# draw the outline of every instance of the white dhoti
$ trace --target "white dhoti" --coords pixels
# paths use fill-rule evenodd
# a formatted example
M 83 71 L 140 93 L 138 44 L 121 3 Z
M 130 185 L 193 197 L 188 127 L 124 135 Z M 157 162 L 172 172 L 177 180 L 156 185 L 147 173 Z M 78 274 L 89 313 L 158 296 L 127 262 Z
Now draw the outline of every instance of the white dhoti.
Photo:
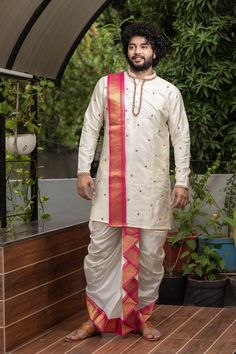
M 90 317 L 96 326 L 103 332 L 115 332 L 123 334 L 139 327 L 151 315 L 152 309 L 158 297 L 159 286 L 164 274 L 163 266 L 164 252 L 163 247 L 166 237 L 167 231 L 141 229 L 139 242 L 135 246 L 140 249 L 139 258 L 139 268 L 135 277 L 138 287 L 138 301 L 133 311 L 132 326 L 124 331 L 123 319 L 124 315 L 124 299 L 127 295 L 123 286 L 124 266 L 125 262 L 123 245 L 122 228 L 118 227 L 109 227 L 108 224 L 95 221 L 90 221 L 89 225 L 91 234 L 91 240 L 88 249 L 88 254 L 85 258 L 84 267 L 87 284 L 86 288 L 88 309 Z

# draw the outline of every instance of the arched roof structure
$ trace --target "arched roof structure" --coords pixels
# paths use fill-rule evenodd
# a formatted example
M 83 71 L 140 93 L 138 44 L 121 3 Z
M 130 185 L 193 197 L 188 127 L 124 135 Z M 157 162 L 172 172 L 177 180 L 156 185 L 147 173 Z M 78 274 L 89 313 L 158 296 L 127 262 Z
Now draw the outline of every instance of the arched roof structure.
M 0 0 L 0 68 L 23 72 L 38 76 L 42 76 L 53 80 L 59 84 L 63 75 L 65 69 L 73 53 L 81 40 L 91 25 L 112 0 Z

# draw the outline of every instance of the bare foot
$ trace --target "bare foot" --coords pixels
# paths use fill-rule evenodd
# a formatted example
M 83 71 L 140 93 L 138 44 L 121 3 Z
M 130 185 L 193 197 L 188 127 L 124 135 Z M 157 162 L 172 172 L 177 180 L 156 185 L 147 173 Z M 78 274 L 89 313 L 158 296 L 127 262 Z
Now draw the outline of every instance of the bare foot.
M 145 322 L 141 328 L 140 326 L 140 331 L 143 336 L 145 340 L 152 341 L 156 341 L 160 339 L 161 335 L 160 331 L 156 328 L 156 326 L 149 322 Z
M 96 327 L 94 325 L 91 320 L 87 320 L 89 321 L 82 323 L 80 327 L 76 330 L 71 333 L 65 337 L 65 341 L 68 342 L 77 341 L 81 340 L 100 334 L 100 333 Z

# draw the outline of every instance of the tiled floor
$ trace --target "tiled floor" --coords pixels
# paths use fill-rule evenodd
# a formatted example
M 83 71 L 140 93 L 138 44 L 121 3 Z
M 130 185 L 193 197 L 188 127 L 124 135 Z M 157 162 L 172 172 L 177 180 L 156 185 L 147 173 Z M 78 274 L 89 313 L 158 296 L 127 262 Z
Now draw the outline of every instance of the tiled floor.
M 65 335 L 77 327 L 79 323 L 86 319 L 86 312 L 84 311 L 66 320 L 45 333 L 22 346 L 10 352 L 16 354 L 37 354 L 41 353 L 46 354 L 88 354 L 92 353 L 101 354 L 119 354 L 123 353 L 130 354 L 178 354 L 236 354 L 236 309 L 228 308 L 209 308 L 186 306 L 174 306 L 158 305 L 155 309 L 151 319 L 153 323 L 156 323 L 162 334 L 162 338 L 157 342 L 151 342 L 145 341 L 139 334 L 130 334 L 126 337 L 122 338 L 113 334 L 108 334 L 91 338 L 80 342 L 68 343 L 64 341 Z

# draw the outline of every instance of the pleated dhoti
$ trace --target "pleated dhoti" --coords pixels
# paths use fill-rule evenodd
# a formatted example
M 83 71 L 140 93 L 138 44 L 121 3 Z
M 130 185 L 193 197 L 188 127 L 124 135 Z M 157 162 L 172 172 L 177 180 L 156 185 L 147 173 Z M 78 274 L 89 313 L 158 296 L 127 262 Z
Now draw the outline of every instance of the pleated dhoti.
M 161 230 L 133 229 L 134 231 L 134 236 L 124 235 L 124 229 L 120 227 L 110 227 L 108 224 L 95 221 L 90 221 L 89 225 L 91 234 L 91 240 L 88 249 L 88 254 L 85 258 L 84 267 L 87 284 L 86 292 L 87 298 L 87 304 L 90 318 L 101 332 L 114 332 L 123 335 L 133 330 L 137 330 L 151 315 L 153 307 L 158 297 L 159 286 L 164 274 L 163 264 L 164 254 L 163 247 L 166 239 L 167 231 Z M 136 230 L 140 233 L 135 240 L 136 234 Z

